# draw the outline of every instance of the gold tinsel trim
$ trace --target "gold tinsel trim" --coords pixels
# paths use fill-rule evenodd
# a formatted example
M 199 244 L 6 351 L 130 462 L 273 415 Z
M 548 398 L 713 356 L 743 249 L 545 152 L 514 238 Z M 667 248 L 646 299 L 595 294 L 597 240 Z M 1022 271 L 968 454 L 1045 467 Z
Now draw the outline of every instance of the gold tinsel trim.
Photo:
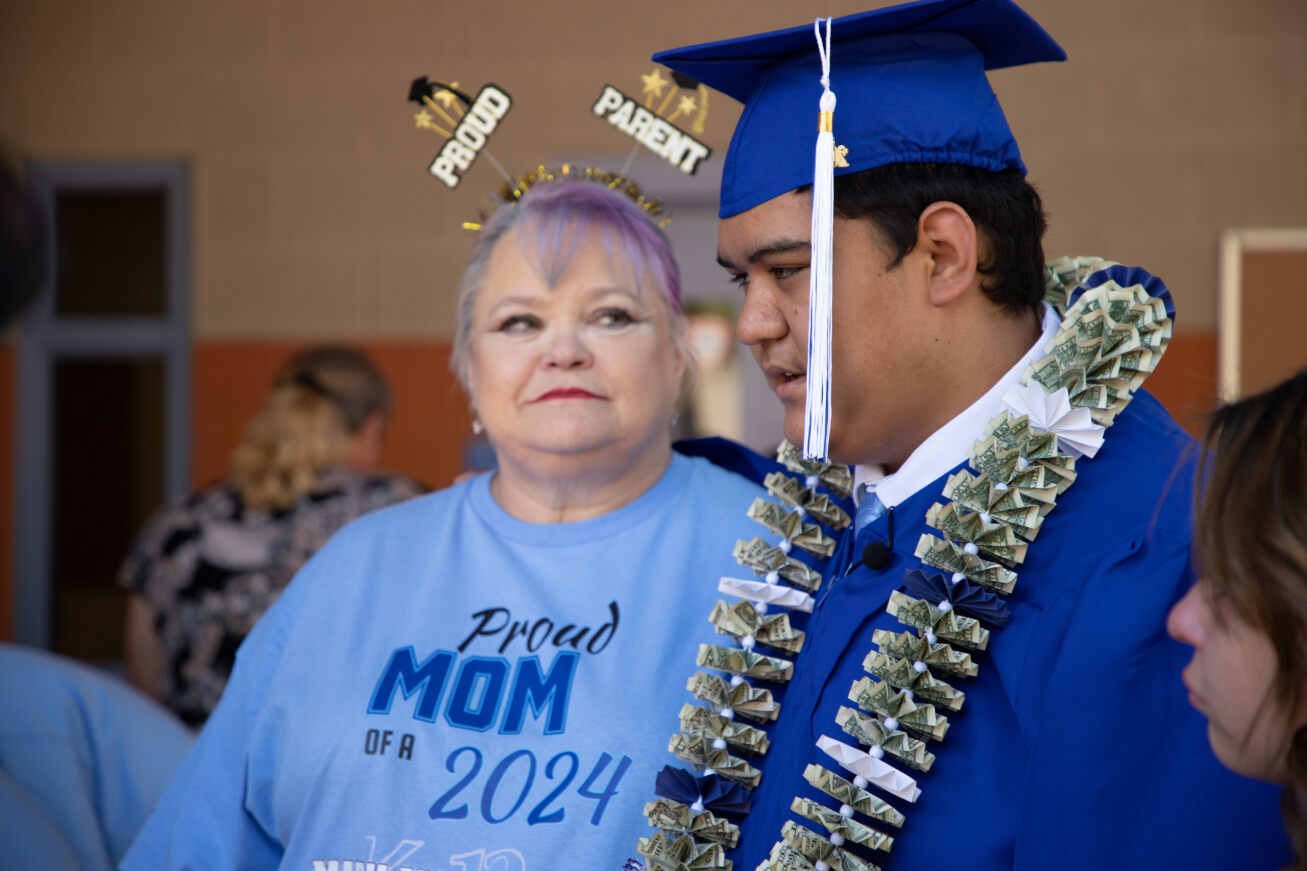
M 555 168 L 549 168 L 542 164 L 511 182 L 503 185 L 499 194 L 501 205 L 516 203 L 533 187 L 548 182 L 566 180 L 589 180 L 625 194 L 647 213 L 660 229 L 666 229 L 670 224 L 673 215 L 665 210 L 660 198 L 646 196 L 637 182 L 628 176 L 596 167 L 574 167 L 566 163 Z M 492 212 L 488 211 L 481 214 L 479 222 L 462 222 L 463 229 L 480 231 Z

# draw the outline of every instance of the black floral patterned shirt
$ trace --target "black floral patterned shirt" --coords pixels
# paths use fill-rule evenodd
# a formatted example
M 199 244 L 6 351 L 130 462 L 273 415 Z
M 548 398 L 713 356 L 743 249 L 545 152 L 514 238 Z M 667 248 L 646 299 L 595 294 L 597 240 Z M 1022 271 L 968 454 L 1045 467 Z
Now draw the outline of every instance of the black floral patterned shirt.
M 119 573 L 120 585 L 143 596 L 153 609 L 164 660 L 164 702 L 189 725 L 201 725 L 217 704 L 233 666 L 236 649 L 301 566 L 342 526 L 363 514 L 418 495 L 423 489 L 409 479 L 389 474 L 363 473 L 337 466 L 322 469 L 311 491 L 286 510 L 246 508 L 235 485 L 224 479 L 158 511 L 139 534 Z

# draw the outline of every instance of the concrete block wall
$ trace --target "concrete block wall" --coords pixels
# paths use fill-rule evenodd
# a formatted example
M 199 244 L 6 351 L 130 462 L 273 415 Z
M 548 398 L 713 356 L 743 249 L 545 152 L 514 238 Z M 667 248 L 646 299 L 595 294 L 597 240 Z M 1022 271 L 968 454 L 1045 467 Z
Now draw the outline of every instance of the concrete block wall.
M 455 4 L 408 0 L 366 5 L 344 0 L 206 0 L 200 2 L 48 0 L 0 5 L 0 146 L 18 157 L 44 160 L 185 159 L 191 171 L 195 436 L 193 466 L 197 480 L 217 475 L 242 409 L 261 396 L 272 360 L 307 340 L 350 339 L 414 373 L 401 401 L 414 409 L 411 426 L 397 427 L 392 463 L 441 485 L 466 422 L 465 408 L 443 366 L 453 318 L 452 292 L 468 246 L 460 222 L 476 215 L 500 182 L 483 160 L 452 193 L 424 172 L 441 140 L 414 127 L 406 86 L 415 75 L 456 79 L 472 90 L 491 80 L 511 93 L 516 104 L 491 148 L 506 167 L 521 172 L 547 156 L 609 151 L 619 164 L 630 144 L 587 112 L 605 82 L 634 92 L 654 50 L 861 10 L 862 1 L 674 0 L 643 6 L 584 0 Z M 1307 226 L 1307 4 L 1300 0 L 1027 0 L 1026 7 L 1066 47 L 1070 63 L 994 72 L 992 78 L 1050 213 L 1049 254 L 1095 254 L 1148 267 L 1170 283 L 1180 309 L 1175 344 L 1150 386 L 1191 426 L 1215 393 L 1217 240 L 1227 227 Z M 12 496 L 10 426 L 0 441 L 0 635 L 7 637 Z M 738 108 L 714 95 L 704 140 L 724 152 Z M 12 335 L 0 343 L 0 403 L 13 407 Z

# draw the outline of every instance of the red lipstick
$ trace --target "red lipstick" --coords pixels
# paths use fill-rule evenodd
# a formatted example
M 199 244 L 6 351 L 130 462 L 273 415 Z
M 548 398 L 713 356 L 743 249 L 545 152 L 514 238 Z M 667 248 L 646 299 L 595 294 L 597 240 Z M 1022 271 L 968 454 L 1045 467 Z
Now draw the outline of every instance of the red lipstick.
M 602 397 L 580 388 L 558 388 L 548 391 L 536 398 L 533 402 L 539 402 L 558 399 L 602 399 Z

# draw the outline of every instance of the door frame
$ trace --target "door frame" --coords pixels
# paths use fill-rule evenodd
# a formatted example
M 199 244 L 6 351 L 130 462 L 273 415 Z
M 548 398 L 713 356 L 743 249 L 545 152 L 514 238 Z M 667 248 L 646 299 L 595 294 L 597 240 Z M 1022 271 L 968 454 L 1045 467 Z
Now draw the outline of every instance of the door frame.
M 53 464 L 54 429 L 53 408 L 54 366 L 61 359 L 160 356 L 165 366 L 163 456 L 165 497 L 179 497 L 190 485 L 190 249 L 189 166 L 183 161 L 112 161 L 94 162 L 29 160 L 25 167 L 28 188 L 55 227 L 57 196 L 62 191 L 122 192 L 163 189 L 165 196 L 165 314 L 161 317 L 60 317 L 55 314 L 54 291 L 58 281 L 57 234 L 52 231 L 48 239 L 50 268 L 45 285 L 19 324 L 17 340 L 17 404 L 14 465 L 15 509 L 14 637 L 19 643 L 45 648 L 51 646 L 54 592 L 52 574 L 54 469 Z
M 1307 251 L 1307 228 L 1238 228 L 1225 231 L 1221 236 L 1220 247 L 1218 295 L 1218 373 L 1221 397 L 1224 402 L 1236 402 L 1242 395 L 1242 365 L 1243 361 L 1242 332 L 1245 315 L 1243 293 L 1243 274 L 1244 254 L 1250 252 Z

